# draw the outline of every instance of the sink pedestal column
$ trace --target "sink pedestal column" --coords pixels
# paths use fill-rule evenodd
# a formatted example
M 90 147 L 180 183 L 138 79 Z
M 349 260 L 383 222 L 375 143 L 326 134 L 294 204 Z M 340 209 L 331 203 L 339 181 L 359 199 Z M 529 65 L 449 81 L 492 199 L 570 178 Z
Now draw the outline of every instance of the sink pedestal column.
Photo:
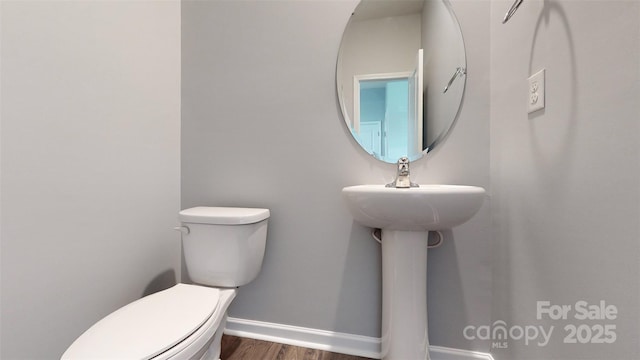
M 383 360 L 399 360 L 410 359 L 429 360 L 428 348 L 427 309 L 427 257 L 428 231 L 410 231 L 388 230 L 382 229 L 382 340 L 381 352 Z

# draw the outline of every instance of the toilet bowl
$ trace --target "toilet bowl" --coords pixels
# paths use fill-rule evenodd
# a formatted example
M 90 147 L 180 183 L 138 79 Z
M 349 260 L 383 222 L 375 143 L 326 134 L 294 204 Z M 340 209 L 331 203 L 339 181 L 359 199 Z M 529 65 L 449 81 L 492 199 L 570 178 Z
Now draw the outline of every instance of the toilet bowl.
M 193 284 L 180 284 L 132 302 L 100 320 L 79 337 L 63 354 L 62 359 L 176 359 L 219 359 L 221 339 L 227 316 L 227 309 L 236 295 L 236 288 L 253 281 L 261 269 L 266 241 L 267 223 L 270 214 L 268 209 L 204 207 L 197 207 L 180 211 L 181 228 L 186 267 Z

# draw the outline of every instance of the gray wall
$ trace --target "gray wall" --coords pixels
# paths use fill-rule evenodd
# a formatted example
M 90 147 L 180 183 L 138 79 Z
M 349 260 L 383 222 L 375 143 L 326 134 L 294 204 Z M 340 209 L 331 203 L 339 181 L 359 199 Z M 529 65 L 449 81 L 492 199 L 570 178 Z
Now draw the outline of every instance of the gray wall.
M 1 121 L 1 311 L 2 349 L 0 357 L 4 359 L 57 359 L 71 342 L 97 320 L 125 304 L 175 282 L 180 270 L 180 239 L 171 229 L 176 223 L 176 212 L 179 208 L 180 7 L 178 2 L 25 2 L 1 1 L 1 84 L 2 98 Z
M 241 289 L 230 310 L 233 317 L 300 326 L 376 337 L 380 337 L 380 247 L 369 237 L 369 230 L 353 223 L 341 199 L 340 190 L 347 185 L 390 182 L 395 174 L 394 166 L 376 161 L 364 152 L 350 136 L 340 112 L 335 90 L 335 65 L 342 32 L 357 1 L 268 2 L 184 1 L 182 7 L 182 206 L 207 205 L 268 207 L 272 212 L 263 271 L 253 283 Z M 472 221 L 448 233 L 445 245 L 431 252 L 429 259 L 429 308 L 432 344 L 488 351 L 486 344 L 467 342 L 462 335 L 462 329 L 469 323 L 490 322 L 491 294 L 491 265 L 489 201 Z M 472 184 L 489 188 L 489 94 L 487 90 L 489 59 L 489 2 L 455 1 L 454 5 L 466 35 L 469 70 L 466 100 L 454 132 L 442 147 L 411 166 L 414 179 L 422 183 Z
M 503 320 L 510 326 L 536 325 L 556 328 L 547 346 L 524 345 L 523 341 L 510 341 L 506 350 L 494 350 L 495 359 L 639 359 L 639 296 L 640 142 L 640 82 L 640 1 L 525 1 L 509 23 L 502 25 L 501 20 L 512 1 L 491 2 L 491 183 L 493 192 L 494 246 L 494 320 Z M 536 301 L 549 301 L 553 304 L 574 306 L 580 299 L 596 305 L 602 300 L 618 309 L 617 320 L 583 321 L 574 318 L 575 312 L 569 312 L 567 320 L 536 319 Z M 617 338 L 613 344 L 564 344 L 565 325 L 615 325 Z M 527 77 L 546 67 L 546 109 L 529 115 L 526 110 Z

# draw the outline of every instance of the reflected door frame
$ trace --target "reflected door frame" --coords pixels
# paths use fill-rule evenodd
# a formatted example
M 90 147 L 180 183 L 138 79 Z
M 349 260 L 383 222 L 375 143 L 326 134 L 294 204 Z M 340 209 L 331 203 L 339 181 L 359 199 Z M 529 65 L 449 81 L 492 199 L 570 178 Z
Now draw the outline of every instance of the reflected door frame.
M 353 85 L 354 89 L 353 94 L 353 130 L 356 134 L 360 134 L 360 91 L 361 87 L 360 83 L 363 81 L 380 80 L 390 80 L 409 79 L 413 74 L 412 70 L 405 72 L 384 73 L 376 74 L 372 74 L 354 75 L 353 80 Z

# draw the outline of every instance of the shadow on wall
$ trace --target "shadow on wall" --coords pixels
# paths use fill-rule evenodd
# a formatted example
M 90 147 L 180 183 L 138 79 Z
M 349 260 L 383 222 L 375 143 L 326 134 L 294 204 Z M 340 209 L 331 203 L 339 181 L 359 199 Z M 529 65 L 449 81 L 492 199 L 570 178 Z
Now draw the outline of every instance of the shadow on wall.
M 566 109 L 566 113 L 556 118 L 564 120 L 564 124 L 554 124 L 557 131 L 563 131 L 560 141 L 551 143 L 548 137 L 544 136 L 544 132 L 536 122 L 530 121 L 530 133 L 536 164 L 540 170 L 552 169 L 552 173 L 564 175 L 555 178 L 570 179 L 570 176 L 563 176 L 570 173 L 570 167 L 576 163 L 572 161 L 558 161 L 557 154 L 566 154 L 566 158 L 575 159 L 575 144 L 579 128 L 577 124 L 577 95 L 578 91 L 577 80 L 577 62 L 574 43 L 570 25 L 567 15 L 561 5 L 555 2 L 544 0 L 542 9 L 537 20 L 531 44 L 528 69 L 528 74 L 532 74 L 540 69 L 533 69 L 533 64 L 539 36 L 544 29 L 549 27 L 552 14 L 557 16 L 565 32 L 566 40 L 566 48 L 569 54 L 564 72 L 569 75 L 569 88 L 560 90 L 555 96 L 565 104 L 569 104 Z M 567 181 L 560 183 L 549 178 L 541 178 L 544 190 L 554 194 L 563 194 L 573 182 Z M 534 112 L 528 115 L 529 120 L 544 116 L 546 112 L 546 108 L 541 111 Z M 545 151 L 545 147 L 550 147 L 554 143 L 556 147 Z M 563 125 L 564 129 L 558 129 Z
M 357 319 L 366 319 L 366 328 L 373 331 L 363 335 L 379 339 L 381 333 L 382 283 L 382 276 L 381 265 L 382 261 L 380 245 L 371 237 L 371 229 L 352 222 L 351 228 L 344 260 L 342 274 L 343 274 L 338 293 L 338 299 L 336 304 L 334 325 L 338 332 L 347 333 L 357 333 L 357 329 L 352 325 L 357 324 Z M 363 301 L 368 303 L 368 306 L 361 306 Z
M 430 249 L 428 253 L 427 268 L 428 277 L 427 304 L 431 304 L 428 310 L 428 329 L 438 329 L 429 332 L 430 344 L 443 346 L 454 347 L 465 349 L 484 348 L 483 344 L 475 344 L 470 340 L 463 337 L 462 329 L 471 322 L 465 302 L 465 297 L 455 239 L 451 229 L 442 231 L 442 244 L 436 248 Z M 448 338 L 455 334 L 455 342 Z M 430 235 L 429 244 L 433 242 Z M 446 303 L 441 301 L 447 299 Z
M 152 279 L 143 292 L 142 297 L 144 297 L 169 288 L 177 284 L 176 279 L 176 273 L 172 268 L 161 273 Z

